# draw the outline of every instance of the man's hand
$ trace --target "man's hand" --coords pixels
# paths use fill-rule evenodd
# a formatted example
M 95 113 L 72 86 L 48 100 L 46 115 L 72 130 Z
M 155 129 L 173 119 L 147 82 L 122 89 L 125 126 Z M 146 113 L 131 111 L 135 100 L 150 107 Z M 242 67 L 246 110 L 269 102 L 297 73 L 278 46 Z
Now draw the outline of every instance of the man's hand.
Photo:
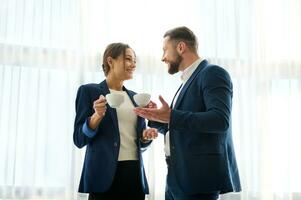
M 141 117 L 145 118 L 151 121 L 155 121 L 164 123 L 168 123 L 170 122 L 170 118 L 171 110 L 169 106 L 160 94 L 159 99 L 162 104 L 161 108 L 158 109 L 156 105 L 155 105 L 153 109 L 152 107 L 148 106 L 148 108 L 136 108 L 135 107 L 134 112 Z

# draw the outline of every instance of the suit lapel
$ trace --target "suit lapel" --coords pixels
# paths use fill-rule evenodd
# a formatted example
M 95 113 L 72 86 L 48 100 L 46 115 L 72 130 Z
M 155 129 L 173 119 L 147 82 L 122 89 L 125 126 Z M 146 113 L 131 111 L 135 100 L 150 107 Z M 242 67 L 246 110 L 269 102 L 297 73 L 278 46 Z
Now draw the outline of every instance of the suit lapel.
M 183 84 L 184 83 L 182 83 L 177 90 L 173 98 L 171 103 L 170 108 L 173 108 L 173 106 L 175 98 L 177 95 Z
M 136 128 L 137 138 L 140 138 L 141 136 L 141 129 L 144 128 L 140 126 L 143 125 L 143 120 L 145 119 L 139 116 L 137 116 L 137 124 Z M 128 90 L 124 87 L 123 86 L 123 90 L 126 91 L 132 102 L 134 106 L 134 107 L 138 107 L 138 106 L 134 100 L 133 97 L 136 94 L 134 93 L 133 92 Z
M 197 75 L 204 67 L 208 65 L 208 61 L 207 60 L 203 60 L 198 66 L 191 76 L 187 81 L 183 87 L 177 99 L 176 104 L 172 107 L 176 109 L 180 104 L 188 88 L 193 81 Z
M 118 129 L 119 131 L 118 121 L 116 109 L 112 108 L 109 106 L 107 106 L 107 113 L 111 116 L 114 126 L 118 132 L 119 133 Z M 104 80 L 104 81 L 100 83 L 100 88 L 104 96 L 110 93 L 108 86 L 106 82 L 106 80 Z M 123 86 L 123 91 L 127 91 L 126 92 L 130 98 L 134 106 L 136 107 L 138 106 L 135 102 L 133 98 L 134 94 L 134 93 L 128 90 L 124 87 Z M 136 130 L 139 137 L 140 135 L 138 134 L 141 134 L 139 130 L 143 127 L 141 127 L 142 122 L 144 119 L 138 116 L 137 119 L 137 125 Z
M 124 87 L 123 86 L 123 90 L 126 91 L 126 92 L 131 100 L 134 106 L 134 107 L 138 107 L 138 106 L 135 102 L 133 98 L 134 94 L 133 92 L 129 91 Z
M 116 129 L 117 130 L 119 130 L 118 124 L 118 120 L 117 116 L 116 109 L 112 108 L 111 107 L 107 105 L 107 114 L 109 114 L 111 116 L 114 126 Z M 104 96 L 105 96 L 110 93 L 108 86 L 106 82 L 106 80 L 105 80 L 100 83 L 100 88 Z

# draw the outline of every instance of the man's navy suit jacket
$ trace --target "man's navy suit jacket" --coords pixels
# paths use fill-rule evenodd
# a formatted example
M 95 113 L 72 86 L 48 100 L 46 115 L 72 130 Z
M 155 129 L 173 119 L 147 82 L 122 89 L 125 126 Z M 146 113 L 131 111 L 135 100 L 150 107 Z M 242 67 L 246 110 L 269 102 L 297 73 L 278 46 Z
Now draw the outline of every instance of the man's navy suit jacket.
M 120 143 L 120 138 L 116 110 L 108 106 L 104 117 L 95 131 L 96 135 L 86 135 L 83 131 L 83 127 L 85 123 L 88 123 L 89 118 L 94 113 L 93 106 L 93 102 L 98 99 L 100 95 L 104 96 L 109 93 L 109 89 L 105 80 L 99 84 L 88 84 L 80 86 L 77 93 L 76 102 L 76 113 L 73 136 L 74 144 L 79 148 L 86 146 L 86 152 L 79 188 L 79 192 L 87 193 L 96 192 L 103 192 L 108 190 L 113 181 L 117 165 Z M 145 193 L 148 194 L 149 192 L 148 186 L 144 170 L 141 152 L 151 143 L 141 143 L 140 140 L 143 129 L 145 129 L 145 121 L 142 117 L 137 117 L 137 125 L 136 129 L 137 137 L 136 141 L 138 153 L 138 158 L 140 162 L 140 175 L 142 187 Z M 126 91 L 135 106 L 137 106 L 133 99 L 134 92 L 123 87 L 123 90 Z
M 170 132 L 170 162 L 174 168 L 176 180 L 184 192 L 188 194 L 204 193 L 209 192 L 218 191 L 222 193 L 241 190 L 239 175 L 232 141 L 231 120 L 232 94 L 232 83 L 229 75 L 225 70 L 218 66 L 209 64 L 207 60 L 203 60 L 195 70 L 182 89 L 174 106 L 172 106 L 171 117 L 169 125 L 156 122 L 150 122 L 149 126 L 155 127 L 164 134 L 169 130 Z

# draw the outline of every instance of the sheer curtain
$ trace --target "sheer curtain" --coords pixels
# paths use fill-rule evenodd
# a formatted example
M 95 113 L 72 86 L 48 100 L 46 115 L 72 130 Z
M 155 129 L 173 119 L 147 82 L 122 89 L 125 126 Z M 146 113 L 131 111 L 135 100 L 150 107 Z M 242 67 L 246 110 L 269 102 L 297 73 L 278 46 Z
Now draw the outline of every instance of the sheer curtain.
M 176 26 L 186 25 L 194 31 L 199 39 L 199 53 L 213 63 L 219 64 L 228 70 L 234 82 L 233 115 L 233 135 L 243 189 L 242 193 L 223 195 L 222 200 L 301 200 L 300 182 L 301 154 L 299 119 L 301 111 L 301 2 L 297 0 L 189 0 L 144 1 L 134 0 L 125 1 L 105 0 L 0 0 L 0 169 L 0 199 L 86 199 L 86 195 L 76 194 L 83 161 L 84 149 L 79 150 L 74 147 L 72 140 L 75 95 L 79 85 L 91 82 L 100 82 L 104 77 L 100 67 L 101 54 L 108 43 L 120 41 L 128 43 L 134 48 L 138 57 L 138 63 L 135 78 L 125 83 L 127 87 L 138 92 L 148 92 L 152 94 L 152 99 L 158 102 L 158 95 L 162 94 L 169 103 L 180 83 L 179 75 L 171 76 L 167 74 L 166 67 L 160 60 L 162 52 L 162 37 L 165 31 Z M 144 154 L 144 158 L 151 192 L 147 199 L 154 200 L 164 199 L 166 166 L 164 160 L 163 139 L 161 135 Z

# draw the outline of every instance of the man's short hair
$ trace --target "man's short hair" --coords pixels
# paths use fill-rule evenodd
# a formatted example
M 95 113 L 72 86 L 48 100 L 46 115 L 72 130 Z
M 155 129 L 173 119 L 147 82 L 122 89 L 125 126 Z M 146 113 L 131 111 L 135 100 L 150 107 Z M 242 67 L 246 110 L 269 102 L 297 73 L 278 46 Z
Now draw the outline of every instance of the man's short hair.
M 167 31 L 164 35 L 164 38 L 167 37 L 176 45 L 180 42 L 182 41 L 183 42 L 188 46 L 190 50 L 196 53 L 198 48 L 198 42 L 196 37 L 194 33 L 188 28 L 184 26 L 180 27 L 177 27 Z

